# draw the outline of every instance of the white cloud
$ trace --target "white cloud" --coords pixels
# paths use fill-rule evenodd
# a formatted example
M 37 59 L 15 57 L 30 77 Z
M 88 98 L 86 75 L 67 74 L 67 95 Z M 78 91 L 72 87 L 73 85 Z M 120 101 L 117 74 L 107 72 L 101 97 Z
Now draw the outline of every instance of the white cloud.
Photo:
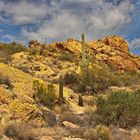
M 12 24 L 27 24 L 32 23 L 37 25 L 34 30 L 27 28 L 22 28 L 22 33 L 23 37 L 30 39 L 41 39 L 42 35 L 52 40 L 63 40 L 69 37 L 79 38 L 81 32 L 85 32 L 87 39 L 92 39 L 101 37 L 110 34 L 117 34 L 127 23 L 131 22 L 131 18 L 130 13 L 134 10 L 134 5 L 130 3 L 130 0 L 126 0 L 122 1 L 119 5 L 115 5 L 105 0 L 60 0 L 52 1 L 50 5 L 48 5 L 45 3 L 38 3 L 21 0 L 20 2 L 14 3 L 9 3 L 5 4 L 4 2 L 0 2 L 0 11 L 5 11 L 6 14 L 11 16 Z
M 132 40 L 129 45 L 131 47 L 129 48 L 136 49 L 140 48 L 140 38 L 135 38 L 137 39 Z
M 0 12 L 4 11 L 6 15 L 10 16 L 11 19 L 14 24 L 21 24 L 36 23 L 47 14 L 48 9 L 47 5 L 33 3 L 25 1 L 18 1 L 20 2 L 12 3 L 8 3 L 0 2 Z
M 78 6 L 77 8 L 77 12 L 75 12 L 72 8 L 70 9 L 64 9 L 60 8 L 66 1 L 68 6 L 70 2 L 71 3 L 75 1 L 74 0 L 70 1 L 66 0 L 61 0 L 61 3 L 54 4 L 54 6 L 56 6 L 57 4 L 57 9 L 54 7 L 54 9 L 58 12 L 54 14 L 52 9 L 52 16 L 50 20 L 46 20 L 43 24 L 42 23 L 38 30 L 34 32 L 23 29 L 23 35 L 27 37 L 36 38 L 40 38 L 42 34 L 43 35 L 48 37 L 52 39 L 53 40 L 59 40 L 64 39 L 68 37 L 74 37 L 78 38 L 79 37 L 81 32 L 85 32 L 87 34 L 87 38 L 90 39 L 96 38 L 107 35 L 108 34 L 114 34 L 119 32 L 122 28 L 124 26 L 131 21 L 131 16 L 129 15 L 133 10 L 134 6 L 128 1 L 124 1 L 119 4 L 121 5 L 114 5 L 111 3 L 105 2 L 102 0 L 99 1 L 95 0 L 89 0 L 87 1 L 91 3 L 92 8 L 90 12 L 86 11 L 79 13 L 78 10 Z M 79 0 L 76 2 L 85 2 L 85 0 Z

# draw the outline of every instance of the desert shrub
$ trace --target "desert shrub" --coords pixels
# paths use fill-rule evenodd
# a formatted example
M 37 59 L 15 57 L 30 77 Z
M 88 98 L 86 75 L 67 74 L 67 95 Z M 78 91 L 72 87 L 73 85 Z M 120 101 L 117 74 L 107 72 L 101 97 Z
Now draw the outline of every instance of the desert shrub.
M 138 90 L 132 93 L 131 94 L 123 91 L 118 91 L 110 93 L 109 93 L 108 97 L 105 97 L 99 96 L 97 100 L 97 109 L 96 111 L 97 115 L 97 119 L 98 121 L 103 123 L 107 125 L 112 124 L 122 127 L 128 127 L 132 126 L 136 124 L 139 116 L 140 116 L 140 90 Z
M 3 51 L 4 49 L 4 53 L 5 52 L 9 55 L 11 55 L 19 52 L 26 51 L 27 51 L 27 48 L 22 45 L 22 44 L 14 42 L 10 43 L 4 46 Z
M 33 87 L 35 91 L 35 97 L 36 101 L 37 101 L 42 104 L 45 105 L 47 105 L 49 107 L 53 107 L 55 102 L 56 97 L 55 94 L 55 90 L 53 84 L 53 83 L 47 85 L 47 88 L 46 85 L 44 83 L 38 80 L 34 80 L 33 83 Z
M 86 71 L 86 80 L 84 77 L 84 81 L 82 77 L 80 81 L 79 91 L 85 91 L 90 89 L 92 92 L 96 92 L 105 90 L 106 89 L 111 85 L 111 81 L 110 79 L 113 73 L 112 73 L 110 68 L 105 64 L 100 64 L 100 66 L 96 65 L 94 65 L 90 68 L 87 68 Z
M 94 128 L 92 128 L 86 131 L 84 135 L 86 139 L 91 140 L 111 140 L 111 138 L 112 140 L 111 135 L 108 128 L 106 126 L 102 125 L 98 125 Z
M 62 61 L 69 61 L 73 62 L 74 58 L 74 56 L 73 55 L 69 53 L 64 51 L 65 52 L 60 52 L 59 56 L 58 54 L 58 59 Z
M 123 86 L 128 86 L 136 84 L 139 84 L 140 82 L 140 74 L 138 72 L 134 71 L 128 71 L 124 72 L 124 74 L 119 76 L 119 77 L 122 82 L 121 81 L 122 85 Z
M 78 81 L 79 77 L 78 74 L 77 74 L 74 72 L 68 72 L 64 75 L 64 79 L 63 80 L 65 84 L 73 84 L 78 83 L 79 79 Z
M 86 67 L 85 71 L 84 72 L 85 77 L 83 76 L 81 76 L 79 88 L 79 91 L 82 92 L 88 91 L 90 89 L 91 92 L 92 90 L 92 93 L 96 93 L 100 91 L 103 91 L 107 89 L 111 86 L 120 86 L 118 87 L 125 86 L 129 86 L 133 85 L 138 84 L 140 83 L 140 73 L 134 70 L 125 71 L 122 73 L 116 73 L 106 64 L 102 62 L 103 63 L 99 62 L 90 67 Z
M 4 76 L 1 76 L 0 79 L 0 84 L 4 84 L 8 87 L 6 88 L 12 88 L 13 86 L 9 78 Z
M 89 126 L 94 127 L 95 127 L 97 123 L 96 122 L 96 116 L 95 118 L 96 115 L 94 110 L 92 109 L 94 108 L 88 108 L 85 113 L 87 116 L 87 117 L 86 121 Z
M 28 51 L 30 55 L 35 55 L 40 53 L 38 48 L 29 48 Z
M 40 55 L 45 55 L 46 45 L 44 44 L 42 44 L 40 49 L 39 52 Z
M 135 70 L 128 70 L 130 71 L 125 71 L 122 73 L 113 74 L 110 78 L 111 84 L 113 86 L 120 86 L 118 87 L 125 86 L 129 86 L 133 85 L 138 84 L 140 83 L 140 73 Z
M 63 67 L 63 66 L 59 60 L 55 59 L 52 60 L 54 66 L 55 65 L 58 67 L 56 68 L 62 69 Z M 51 67 L 51 66 L 50 65 L 50 67 Z
M 44 119 L 45 117 L 45 122 L 47 122 L 47 125 L 51 127 L 55 126 L 56 124 L 57 126 L 57 122 L 55 113 L 48 111 L 43 111 Z
M 7 124 L 4 129 L 4 133 L 7 137 L 17 140 L 35 140 L 36 139 L 32 131 L 31 132 L 31 128 L 27 125 L 22 125 L 14 123 L 9 123 L 11 124 Z
M 8 64 L 10 60 L 11 56 L 12 55 L 19 52 L 26 51 L 27 51 L 27 48 L 21 44 L 20 43 L 12 42 L 13 43 L 5 44 L 0 45 L 0 55 L 1 59 L 0 57 L 0 62 Z

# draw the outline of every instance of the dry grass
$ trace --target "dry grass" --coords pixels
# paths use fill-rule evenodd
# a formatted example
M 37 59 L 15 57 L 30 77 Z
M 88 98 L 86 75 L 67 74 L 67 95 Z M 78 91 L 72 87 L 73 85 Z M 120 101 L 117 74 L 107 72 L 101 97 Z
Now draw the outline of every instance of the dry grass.
M 11 124 L 7 124 L 4 128 L 4 135 L 8 136 L 6 137 L 12 138 L 16 140 L 36 140 L 36 138 L 33 132 L 32 133 L 32 128 L 30 126 L 26 125 L 22 125 L 15 123 L 9 123 Z

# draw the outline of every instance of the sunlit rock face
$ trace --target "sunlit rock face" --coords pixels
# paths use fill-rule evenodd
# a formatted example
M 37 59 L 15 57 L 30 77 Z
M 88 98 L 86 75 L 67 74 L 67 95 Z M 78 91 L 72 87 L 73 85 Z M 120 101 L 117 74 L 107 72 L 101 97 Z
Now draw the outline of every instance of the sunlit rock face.
M 60 74 L 67 72 L 68 71 L 74 71 L 78 72 L 79 68 L 79 67 L 76 63 L 81 61 L 81 54 L 82 46 L 80 41 L 78 40 L 72 39 L 70 38 L 65 41 L 48 44 L 47 45 L 39 43 L 37 40 L 33 40 L 29 42 L 29 46 L 28 44 L 29 49 L 34 50 L 34 49 L 38 52 L 34 55 L 28 52 L 19 53 L 15 54 L 11 57 L 11 65 L 16 68 L 24 70 L 24 71 L 33 75 L 40 78 L 40 77 L 48 80 L 48 79 L 52 80 L 54 77 L 54 81 Z M 90 57 L 93 62 L 104 62 L 109 65 L 109 66 L 115 70 L 123 71 L 124 70 L 136 70 L 140 69 L 140 57 L 131 54 L 129 51 L 128 45 L 126 41 L 122 38 L 118 36 L 111 35 L 104 38 L 98 40 L 94 40 L 86 42 L 86 50 Z M 64 59 L 68 59 L 66 61 L 62 60 Z
M 114 36 L 110 35 L 112 36 L 107 36 L 106 38 L 100 39 L 97 41 L 90 41 L 87 43 L 89 47 L 93 50 L 93 55 L 95 55 L 95 59 L 102 61 L 103 61 L 109 65 L 110 66 L 117 70 L 125 70 L 140 69 L 140 58 L 138 56 L 132 55 L 129 51 L 128 45 L 126 41 L 122 38 L 118 36 Z

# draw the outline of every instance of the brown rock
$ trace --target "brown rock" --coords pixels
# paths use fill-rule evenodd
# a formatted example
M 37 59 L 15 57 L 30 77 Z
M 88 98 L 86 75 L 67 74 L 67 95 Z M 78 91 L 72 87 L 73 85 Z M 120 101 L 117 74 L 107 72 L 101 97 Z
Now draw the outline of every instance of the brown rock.
M 39 47 L 41 44 L 36 40 L 31 40 L 28 45 L 29 48 Z
M 79 128 L 80 127 L 70 122 L 66 121 L 65 120 L 62 124 L 67 128 L 76 129 L 77 129 Z
M 118 36 L 113 36 L 111 35 L 109 36 L 104 39 L 104 43 L 109 46 L 111 47 L 115 47 L 113 48 L 118 49 L 123 51 L 127 53 L 129 52 L 128 45 L 126 41 L 122 38 Z

